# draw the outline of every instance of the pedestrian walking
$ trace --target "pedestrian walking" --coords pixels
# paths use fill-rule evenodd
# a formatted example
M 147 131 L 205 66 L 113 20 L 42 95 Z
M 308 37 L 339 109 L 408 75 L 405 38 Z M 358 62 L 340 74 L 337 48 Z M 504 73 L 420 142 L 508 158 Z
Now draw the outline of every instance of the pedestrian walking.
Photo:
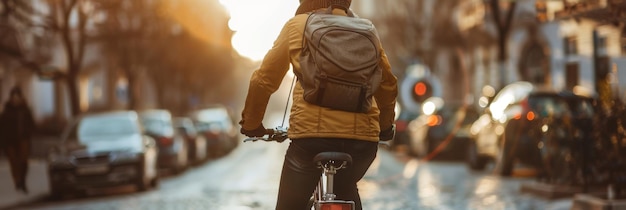
M 28 161 L 30 153 L 30 142 L 32 133 L 34 132 L 35 126 L 31 111 L 27 104 L 19 87 L 15 87 L 11 90 L 9 100 L 5 105 L 3 112 L 0 116 L 1 137 L 4 147 L 4 152 L 6 155 L 9 162 L 12 176 L 16 190 L 28 193 L 26 182 L 26 177 L 28 170 Z

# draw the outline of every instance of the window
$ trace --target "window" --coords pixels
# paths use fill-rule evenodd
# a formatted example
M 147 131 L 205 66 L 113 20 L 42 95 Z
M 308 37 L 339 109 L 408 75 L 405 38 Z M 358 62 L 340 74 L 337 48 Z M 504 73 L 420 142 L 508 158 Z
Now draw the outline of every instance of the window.
M 573 90 L 575 86 L 577 86 L 580 78 L 579 71 L 579 64 L 577 63 L 567 63 L 566 66 L 566 89 L 569 90 Z
M 570 37 L 568 37 L 564 38 L 564 48 L 565 55 L 574 55 L 578 54 L 577 39 L 576 37 L 572 36 Z

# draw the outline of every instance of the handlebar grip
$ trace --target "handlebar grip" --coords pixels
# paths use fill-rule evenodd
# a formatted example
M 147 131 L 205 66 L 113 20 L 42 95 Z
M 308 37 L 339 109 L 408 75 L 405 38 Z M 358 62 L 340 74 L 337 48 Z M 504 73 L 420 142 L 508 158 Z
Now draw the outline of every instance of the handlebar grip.
M 244 142 L 267 141 L 271 141 L 282 142 L 286 139 L 288 138 L 287 135 L 287 129 L 282 127 L 276 127 L 278 128 L 269 129 L 265 129 L 264 136 L 252 137 L 251 137 L 244 139 Z

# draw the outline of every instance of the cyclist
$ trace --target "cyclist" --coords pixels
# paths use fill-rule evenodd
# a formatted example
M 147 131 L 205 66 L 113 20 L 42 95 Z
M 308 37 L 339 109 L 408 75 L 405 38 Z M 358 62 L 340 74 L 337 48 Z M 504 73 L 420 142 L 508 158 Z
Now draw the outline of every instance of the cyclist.
M 313 162 L 313 157 L 320 152 L 329 151 L 345 152 L 352 156 L 354 162 L 348 168 L 340 170 L 335 176 L 335 189 L 336 199 L 354 201 L 357 209 L 362 209 L 356 184 L 364 175 L 375 158 L 379 140 L 391 140 L 395 134 L 394 111 L 397 93 L 397 78 L 392 74 L 390 65 L 383 49 L 379 49 L 381 56 L 379 63 L 382 70 L 382 82 L 375 93 L 372 107 L 365 113 L 346 112 L 322 107 L 304 101 L 302 87 L 298 81 L 294 88 L 288 134 L 291 140 L 285 156 L 280 182 L 276 209 L 283 210 L 305 209 L 310 198 L 320 178 L 320 171 Z M 262 122 L 270 96 L 278 89 L 291 63 L 294 72 L 301 71 L 299 62 L 304 28 L 309 12 L 333 7 L 332 14 L 346 16 L 352 0 L 300 0 L 300 5 L 295 16 L 285 24 L 273 46 L 266 55 L 260 67 L 252 75 L 240 125 L 242 134 L 251 137 L 263 136 L 266 132 Z

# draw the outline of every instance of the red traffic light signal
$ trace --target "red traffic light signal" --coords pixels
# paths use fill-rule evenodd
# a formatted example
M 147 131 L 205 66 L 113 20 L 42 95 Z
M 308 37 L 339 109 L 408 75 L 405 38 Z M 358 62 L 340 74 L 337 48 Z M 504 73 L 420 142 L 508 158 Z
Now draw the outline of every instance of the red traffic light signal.
M 413 91 L 412 95 L 415 102 L 417 102 L 421 103 L 432 96 L 432 88 L 431 84 L 425 81 L 417 81 L 413 86 Z
M 419 82 L 415 84 L 414 89 L 414 93 L 419 96 L 421 96 L 425 95 L 428 88 L 427 88 L 425 83 L 423 82 Z

